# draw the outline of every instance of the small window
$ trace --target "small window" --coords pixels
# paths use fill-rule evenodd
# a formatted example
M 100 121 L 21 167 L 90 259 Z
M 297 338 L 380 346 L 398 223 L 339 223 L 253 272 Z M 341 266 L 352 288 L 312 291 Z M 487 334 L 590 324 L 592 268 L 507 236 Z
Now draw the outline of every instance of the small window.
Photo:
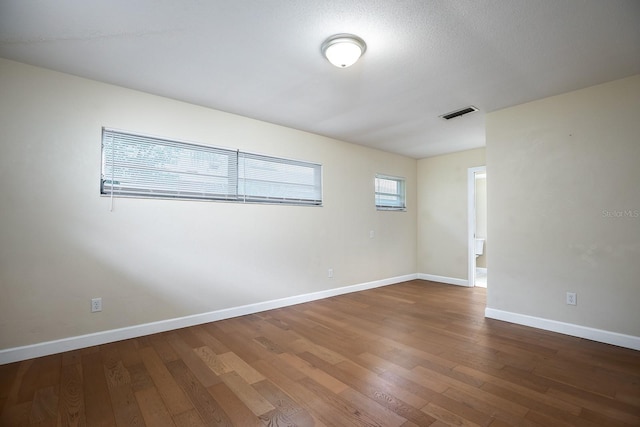
M 141 197 L 214 200 L 305 205 L 322 205 L 321 166 L 317 164 L 254 154 L 134 134 L 103 128 L 102 154 L 101 194 L 124 197 Z
M 381 175 L 377 174 L 375 178 L 375 198 L 376 208 L 379 210 L 393 210 L 406 211 L 405 179 L 403 178 Z

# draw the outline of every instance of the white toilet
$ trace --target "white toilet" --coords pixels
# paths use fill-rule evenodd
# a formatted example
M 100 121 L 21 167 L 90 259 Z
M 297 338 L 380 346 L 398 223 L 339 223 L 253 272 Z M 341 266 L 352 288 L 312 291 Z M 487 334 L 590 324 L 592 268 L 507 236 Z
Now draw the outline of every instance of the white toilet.
M 474 248 L 475 256 L 476 258 L 481 255 L 483 254 L 484 249 L 484 245 L 485 239 L 479 238 L 475 238 L 475 244 Z

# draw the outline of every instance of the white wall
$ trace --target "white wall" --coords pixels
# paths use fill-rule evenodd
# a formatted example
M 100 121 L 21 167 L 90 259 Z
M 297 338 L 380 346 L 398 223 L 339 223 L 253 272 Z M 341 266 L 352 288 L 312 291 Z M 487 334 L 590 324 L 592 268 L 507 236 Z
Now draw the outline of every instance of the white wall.
M 468 274 L 468 238 L 467 199 L 468 189 L 467 174 L 468 168 L 485 165 L 485 149 L 482 148 L 418 160 L 418 180 L 419 184 L 418 205 L 418 257 L 417 264 L 419 273 L 466 281 Z
M 640 74 L 632 77 L 494 112 L 487 116 L 488 223 L 491 240 L 491 267 L 489 273 L 488 308 L 640 337 L 640 139 Z M 577 292 L 577 306 L 567 306 L 564 299 L 567 291 Z
M 0 295 L 0 349 L 4 349 L 281 298 L 416 273 L 416 160 L 197 106 L 0 59 Z M 109 199 L 99 196 L 101 126 L 272 155 L 322 163 L 324 176 L 324 206 L 318 208 L 207 202 L 136 199 L 116 199 L 114 212 L 109 212 Z M 375 173 L 407 177 L 407 212 L 377 212 L 374 206 L 373 182 Z M 95 315 L 89 312 L 89 299 L 102 296 L 104 311 Z M 334 268 L 334 279 L 327 278 L 327 268 Z M 375 239 L 369 239 L 369 230 L 375 230 Z

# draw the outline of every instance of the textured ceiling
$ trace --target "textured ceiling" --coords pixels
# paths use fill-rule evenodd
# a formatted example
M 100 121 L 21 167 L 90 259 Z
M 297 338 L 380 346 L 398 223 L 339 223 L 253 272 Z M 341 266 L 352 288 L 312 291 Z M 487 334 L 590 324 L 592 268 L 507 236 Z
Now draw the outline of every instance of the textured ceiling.
M 418 158 L 485 146 L 484 117 L 486 112 L 640 73 L 640 0 L 432 0 L 408 1 L 395 0 L 236 0 L 220 1 L 188 0 L 0 0 L 0 57 L 11 59 L 246 116 Z M 320 45 L 329 35 L 345 32 L 357 34 L 367 42 L 367 51 L 358 63 L 347 69 L 334 68 L 320 54 Z M 446 122 L 437 116 L 469 105 L 477 106 L 481 111 Z

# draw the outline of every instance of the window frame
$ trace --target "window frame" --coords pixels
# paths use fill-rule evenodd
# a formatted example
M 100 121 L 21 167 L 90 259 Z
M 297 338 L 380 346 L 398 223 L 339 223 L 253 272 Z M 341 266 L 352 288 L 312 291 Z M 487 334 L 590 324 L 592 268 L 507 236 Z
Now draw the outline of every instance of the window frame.
M 406 197 L 406 178 L 391 175 L 376 173 L 374 180 L 374 201 L 377 211 L 395 211 L 404 212 L 407 210 Z M 382 192 L 378 190 L 378 180 L 385 180 L 397 182 L 398 192 L 388 193 Z M 383 204 L 379 203 L 379 196 L 394 196 L 399 197 L 399 203 L 397 205 L 393 204 Z
M 207 201 L 217 201 L 256 204 L 272 204 L 298 206 L 323 206 L 322 180 L 323 170 L 322 164 L 224 148 L 103 127 L 101 141 L 101 162 L 100 195 L 104 197 Z M 272 164 L 277 175 L 286 178 L 287 171 L 286 166 L 309 168 L 313 185 L 296 182 L 292 176 L 290 181 L 284 180 L 273 182 L 278 187 L 306 187 L 307 193 L 312 193 L 312 197 L 289 197 L 285 194 L 278 197 L 273 196 L 273 189 L 263 185 L 271 193 L 248 196 L 240 193 L 241 181 L 247 179 L 240 174 L 240 159 L 246 157 L 261 159 L 266 166 Z M 125 157 L 127 149 L 142 151 L 142 147 L 149 150 L 158 149 L 160 152 L 158 164 L 145 163 L 148 158 Z M 213 170 L 211 165 L 202 167 L 202 163 L 212 163 L 212 156 L 223 156 L 221 164 L 227 155 L 226 174 L 218 175 L 205 172 Z M 211 191 L 195 191 L 191 188 L 221 186 L 227 190 L 219 193 Z M 117 146 L 114 152 L 114 138 L 120 138 L 120 157 Z M 181 169 L 175 163 L 188 164 L 189 169 Z M 223 184 L 216 184 L 208 181 L 214 180 L 222 178 Z M 158 187 L 150 190 L 146 187 L 150 182 Z M 181 175 L 185 175 L 202 179 L 186 179 Z M 180 191 L 170 187 L 187 188 Z M 126 177 L 131 177 L 131 182 L 127 182 Z M 118 183 L 124 184 L 118 189 Z M 277 171 L 280 165 L 283 170 Z M 121 172 L 116 176 L 118 168 Z M 168 184 L 162 189 L 162 184 Z M 115 181 L 117 185 L 110 185 Z
M 245 203 L 287 204 L 317 206 L 322 206 L 323 198 L 323 188 L 322 183 L 323 169 L 321 164 L 310 162 L 249 152 L 238 151 L 238 197 Z M 273 164 L 290 166 L 291 167 L 305 167 L 314 171 L 313 178 L 313 185 L 290 181 L 284 182 L 274 180 L 272 183 L 288 186 L 310 187 L 314 189 L 316 198 L 303 198 L 290 196 L 262 195 L 247 194 L 246 185 L 248 181 L 264 181 L 255 176 L 251 177 L 247 177 L 246 165 L 242 163 L 248 159 L 258 161 L 269 162 Z M 245 189 L 241 194 L 240 189 L 243 183 Z M 242 172 L 244 169 L 244 176 Z

